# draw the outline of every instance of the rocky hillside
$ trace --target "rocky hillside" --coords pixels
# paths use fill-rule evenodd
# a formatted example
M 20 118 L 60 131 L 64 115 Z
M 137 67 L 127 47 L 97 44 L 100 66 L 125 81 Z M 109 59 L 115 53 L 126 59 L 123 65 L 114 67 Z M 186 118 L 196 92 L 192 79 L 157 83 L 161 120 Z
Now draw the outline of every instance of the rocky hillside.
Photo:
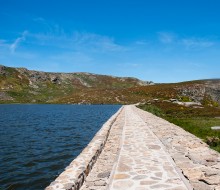
M 0 103 L 55 103 L 88 104 L 128 104 L 141 102 L 143 103 L 155 100 L 169 101 L 174 99 L 180 102 L 198 102 L 206 106 L 219 106 L 220 102 L 220 79 L 192 81 L 179 83 L 165 84 L 153 84 L 153 82 L 142 81 L 135 78 L 131 78 L 129 77 L 125 78 L 102 75 L 98 75 L 89 73 L 52 73 L 35 71 L 31 71 L 24 68 L 13 68 L 2 66 L 0 66 Z
M 214 80 L 210 80 L 196 81 L 192 82 L 187 85 L 184 84 L 178 88 L 178 91 L 181 96 L 185 97 L 189 97 L 190 100 L 198 102 L 202 102 L 204 104 L 213 104 L 217 103 L 220 104 L 220 80 L 218 79 L 212 79 Z
M 91 89 L 98 89 L 102 91 L 108 90 L 112 91 L 114 90 L 125 89 L 133 87 L 145 86 L 153 83 L 139 80 L 135 78 L 127 77 L 127 78 L 99 75 L 88 73 L 53 73 L 34 71 L 28 70 L 24 68 L 15 68 L 0 66 L 0 100 L 2 103 L 7 102 L 18 103 L 22 102 L 29 103 L 51 103 L 67 96 L 73 96 L 81 93 L 86 90 L 87 91 Z M 76 104 L 84 100 L 79 100 Z

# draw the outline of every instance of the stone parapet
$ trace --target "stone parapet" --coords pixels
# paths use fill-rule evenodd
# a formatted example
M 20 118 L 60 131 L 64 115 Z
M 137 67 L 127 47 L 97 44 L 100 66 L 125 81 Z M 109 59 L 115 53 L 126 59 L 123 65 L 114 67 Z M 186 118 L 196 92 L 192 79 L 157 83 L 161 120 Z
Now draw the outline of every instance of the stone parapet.
M 104 147 L 111 129 L 111 127 L 117 118 L 122 109 L 121 107 L 102 127 L 97 133 L 90 143 L 87 146 L 81 153 L 78 157 L 73 160 L 68 167 L 66 167 L 64 171 L 45 189 L 47 190 L 79 190 L 86 178 L 90 172 L 98 157 L 102 151 Z

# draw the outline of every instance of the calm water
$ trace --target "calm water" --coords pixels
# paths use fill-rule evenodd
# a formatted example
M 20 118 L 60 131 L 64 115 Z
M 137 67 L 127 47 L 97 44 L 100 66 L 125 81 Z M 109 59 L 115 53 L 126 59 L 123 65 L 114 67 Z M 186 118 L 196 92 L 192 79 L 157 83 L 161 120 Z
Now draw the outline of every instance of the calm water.
M 120 108 L 120 106 L 106 105 L 30 105 L 0 105 L 0 189 L 22 189 L 20 190 L 33 189 L 38 190 L 43 189 L 51 183 L 64 169 L 82 150 L 90 141 L 101 127 L 104 122 Z

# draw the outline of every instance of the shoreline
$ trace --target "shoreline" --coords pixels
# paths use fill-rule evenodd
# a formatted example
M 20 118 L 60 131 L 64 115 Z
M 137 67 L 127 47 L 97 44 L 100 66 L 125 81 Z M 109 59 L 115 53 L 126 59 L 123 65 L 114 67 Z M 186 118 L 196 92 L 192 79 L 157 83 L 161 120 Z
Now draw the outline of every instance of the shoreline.
M 69 189 L 79 190 L 80 188 L 83 184 L 86 178 L 89 174 L 91 170 L 102 151 L 108 138 L 112 126 L 121 112 L 123 108 L 123 105 L 115 114 L 110 117 L 108 121 L 106 121 L 90 142 L 76 158 L 68 165 L 65 169 L 49 186 L 44 189 L 47 190 L 53 190 L 58 189 L 62 190 Z

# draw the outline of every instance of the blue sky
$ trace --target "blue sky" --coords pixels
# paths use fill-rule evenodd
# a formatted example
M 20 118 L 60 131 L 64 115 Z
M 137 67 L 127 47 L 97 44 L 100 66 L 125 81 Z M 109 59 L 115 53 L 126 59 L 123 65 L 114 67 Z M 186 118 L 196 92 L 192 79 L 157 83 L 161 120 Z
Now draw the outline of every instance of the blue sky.
M 220 78 L 220 0 L 61 0 L 18 0 L 0 0 L 0 64 L 15 67 L 25 67 L 29 69 L 54 72 L 88 72 L 118 76 L 128 76 L 135 77 L 145 80 L 151 80 L 155 82 L 175 82 L 198 79 L 213 78 Z

